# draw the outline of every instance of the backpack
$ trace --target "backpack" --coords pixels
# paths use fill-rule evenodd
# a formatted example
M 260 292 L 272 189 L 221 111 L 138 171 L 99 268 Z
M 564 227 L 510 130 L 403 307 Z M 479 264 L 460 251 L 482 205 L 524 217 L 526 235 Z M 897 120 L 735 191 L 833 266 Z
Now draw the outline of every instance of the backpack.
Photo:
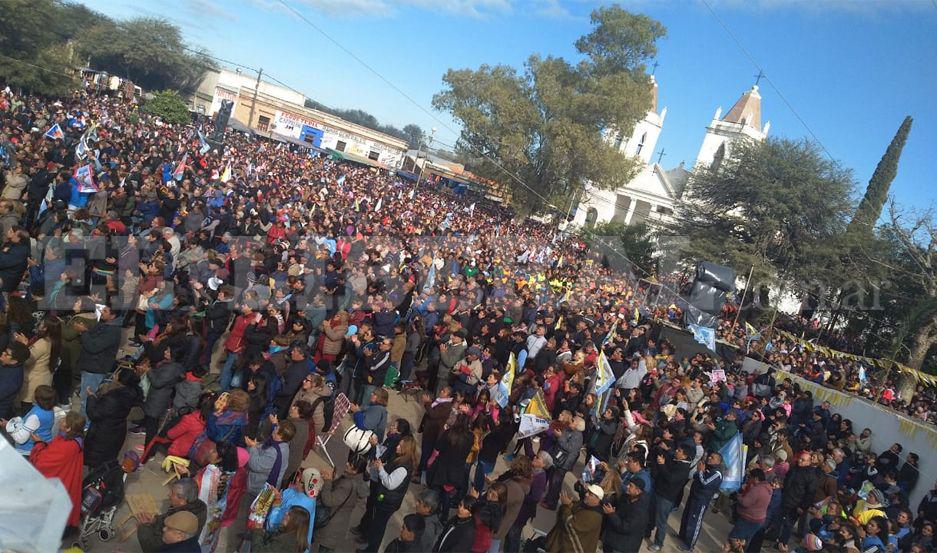
M 312 404 L 312 411 L 314 414 L 320 403 L 323 407 L 324 427 L 323 429 L 315 428 L 317 435 L 323 436 L 330 431 L 333 423 L 335 404 L 335 394 L 327 396 L 322 396 L 316 399 Z
M 383 386 L 387 388 L 394 388 L 398 382 L 400 374 L 399 370 L 395 364 L 391 363 L 389 366 L 384 379 Z

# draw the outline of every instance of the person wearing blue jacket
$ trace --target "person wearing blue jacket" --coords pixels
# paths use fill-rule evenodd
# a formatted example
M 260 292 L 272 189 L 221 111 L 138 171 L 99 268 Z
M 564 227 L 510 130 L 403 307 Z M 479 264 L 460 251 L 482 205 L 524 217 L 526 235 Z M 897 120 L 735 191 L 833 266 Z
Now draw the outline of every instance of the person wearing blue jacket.
M 26 346 L 18 342 L 11 342 L 7 348 L 0 355 L 0 418 L 7 419 L 13 416 L 13 403 L 22 386 L 24 379 L 24 364 L 29 356 L 29 351 Z
M 360 408 L 352 404 L 353 420 L 358 428 L 374 432 L 379 442 L 383 440 L 388 417 L 386 405 L 388 401 L 388 394 L 387 390 L 381 387 L 374 390 L 369 397 L 369 403 L 366 407 Z
M 693 478 L 682 517 L 679 533 L 679 537 L 683 540 L 682 551 L 693 551 L 702 526 L 703 518 L 711 502 L 720 489 L 723 479 L 723 475 L 721 471 L 723 462 L 721 454 L 712 451 L 707 457 L 705 463 L 701 462 L 697 468 L 697 473 Z

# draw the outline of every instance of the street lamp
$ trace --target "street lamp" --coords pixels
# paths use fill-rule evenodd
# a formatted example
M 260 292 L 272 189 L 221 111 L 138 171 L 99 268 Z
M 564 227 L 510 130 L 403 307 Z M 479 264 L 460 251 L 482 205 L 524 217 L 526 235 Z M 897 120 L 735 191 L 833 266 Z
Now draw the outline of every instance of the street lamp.
M 416 182 L 414 186 L 414 195 L 421 180 L 425 163 L 419 166 L 419 171 Z M 435 133 L 437 132 L 437 128 L 433 127 L 431 130 L 430 144 L 428 145 L 430 148 L 434 140 Z M 415 161 L 418 164 L 423 143 L 421 138 Z

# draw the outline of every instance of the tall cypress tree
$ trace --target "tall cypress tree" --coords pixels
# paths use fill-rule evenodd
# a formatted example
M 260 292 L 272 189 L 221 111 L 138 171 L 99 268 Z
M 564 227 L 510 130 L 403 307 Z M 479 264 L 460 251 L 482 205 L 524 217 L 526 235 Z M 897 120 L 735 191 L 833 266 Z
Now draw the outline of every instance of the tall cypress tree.
M 898 162 L 909 133 L 912 123 L 912 117 L 907 115 L 897 132 L 877 166 L 870 180 L 863 198 L 860 203 L 856 212 L 848 227 L 848 232 L 870 233 L 881 214 L 882 209 L 887 198 L 890 186 L 897 173 Z

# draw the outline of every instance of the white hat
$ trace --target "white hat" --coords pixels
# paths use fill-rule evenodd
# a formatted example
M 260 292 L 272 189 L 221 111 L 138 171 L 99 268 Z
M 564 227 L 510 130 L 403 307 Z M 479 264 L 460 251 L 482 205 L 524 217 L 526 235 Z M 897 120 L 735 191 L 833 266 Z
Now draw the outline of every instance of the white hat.
M 313 497 L 317 496 L 322 487 L 323 483 L 320 471 L 317 469 L 311 467 L 304 470 L 301 477 L 304 487 L 306 493 Z
M 210 277 L 208 280 L 208 284 L 209 288 L 213 291 L 217 291 L 219 287 L 223 284 L 223 280 L 217 277 Z
M 588 492 L 598 497 L 599 500 L 602 500 L 604 497 L 604 490 L 599 486 L 594 484 L 590 484 L 586 488 Z

